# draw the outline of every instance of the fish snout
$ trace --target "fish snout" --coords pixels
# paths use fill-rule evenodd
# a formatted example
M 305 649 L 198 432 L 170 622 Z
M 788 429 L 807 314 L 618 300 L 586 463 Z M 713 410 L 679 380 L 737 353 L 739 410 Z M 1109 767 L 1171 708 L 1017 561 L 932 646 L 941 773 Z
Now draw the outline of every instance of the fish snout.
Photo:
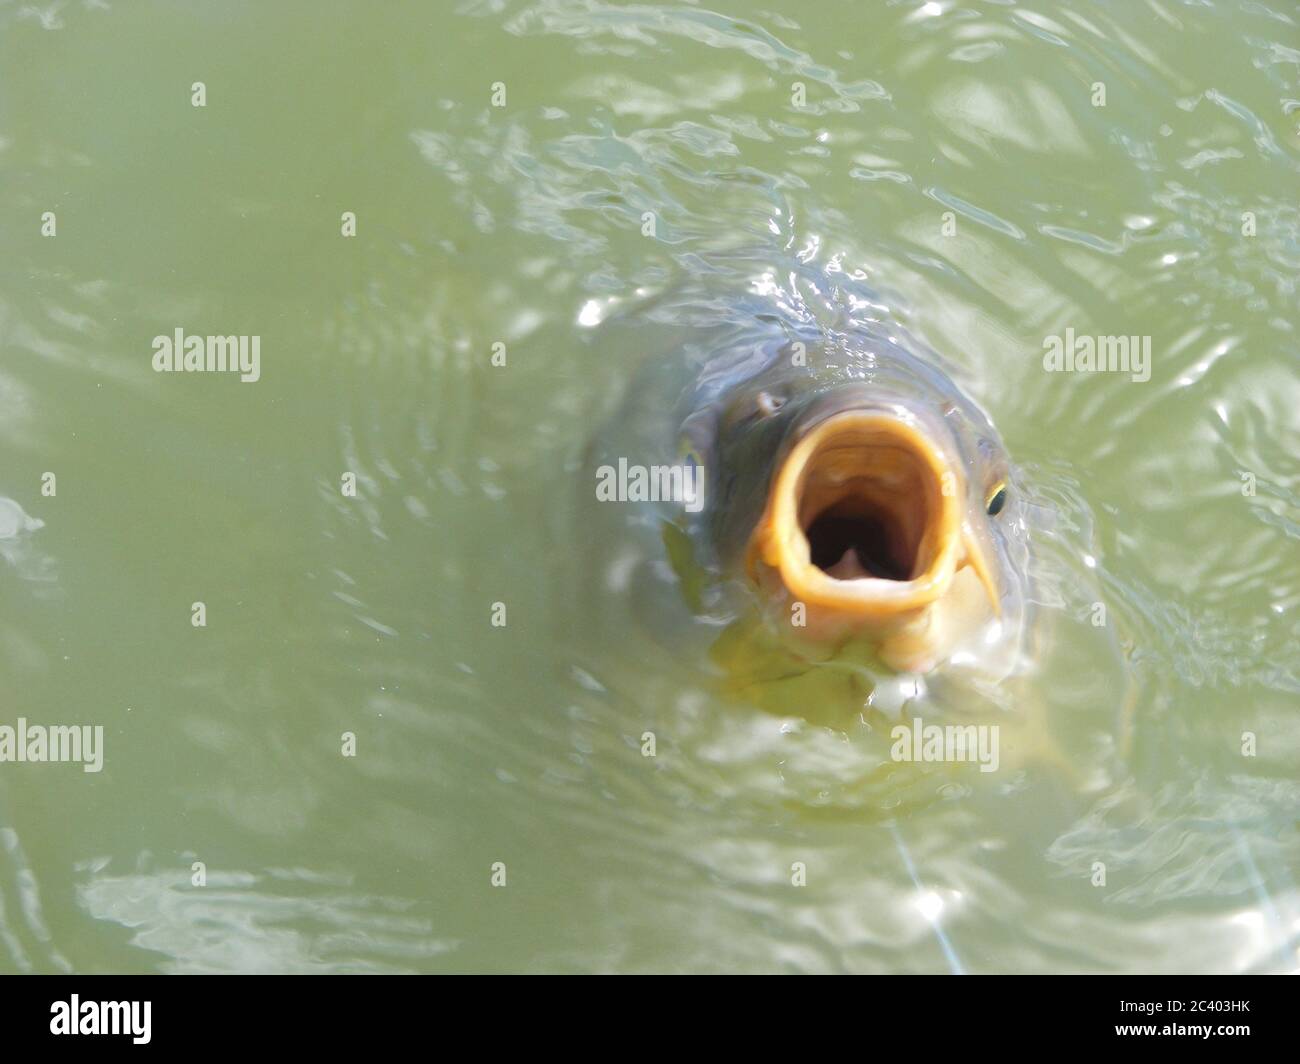
M 966 548 L 972 541 L 965 517 L 965 484 L 959 465 L 949 457 L 948 449 L 918 420 L 879 410 L 838 412 L 814 425 L 788 449 L 773 478 L 765 511 L 750 544 L 750 571 L 762 589 L 783 591 L 805 607 L 804 626 L 810 636 L 829 638 L 864 632 L 893 638 L 910 648 L 898 657 L 903 667 L 912 667 L 931 658 L 937 618 L 932 607 L 948 593 L 959 570 L 969 563 L 996 608 L 997 599 L 988 565 Z

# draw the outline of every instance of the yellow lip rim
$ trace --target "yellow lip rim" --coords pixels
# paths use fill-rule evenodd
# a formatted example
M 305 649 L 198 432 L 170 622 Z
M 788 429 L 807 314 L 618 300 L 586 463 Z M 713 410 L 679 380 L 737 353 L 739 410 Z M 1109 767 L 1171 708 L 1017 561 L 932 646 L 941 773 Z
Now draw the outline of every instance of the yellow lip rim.
M 892 614 L 929 605 L 945 592 L 957 568 L 958 552 L 964 540 L 956 478 L 944 457 L 927 436 L 910 423 L 891 416 L 850 412 L 833 415 L 806 434 L 792 449 L 781 466 L 771 488 L 766 510 L 751 543 L 751 563 L 757 559 L 778 572 L 786 588 L 797 600 L 864 616 Z M 809 543 L 799 521 L 798 508 L 804 473 L 820 445 L 828 438 L 857 428 L 897 439 L 924 460 L 933 477 L 940 499 L 938 520 L 930 533 L 940 545 L 925 572 L 905 582 L 869 577 L 846 581 L 833 578 L 811 562 Z M 951 485 L 952 491 L 945 495 L 943 485 Z

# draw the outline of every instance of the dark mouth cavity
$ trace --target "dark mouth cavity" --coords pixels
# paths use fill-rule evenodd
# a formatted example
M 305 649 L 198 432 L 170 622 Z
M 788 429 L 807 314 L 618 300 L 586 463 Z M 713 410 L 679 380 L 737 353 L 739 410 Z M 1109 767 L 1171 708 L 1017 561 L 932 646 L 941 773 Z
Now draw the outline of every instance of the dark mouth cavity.
M 915 564 L 915 552 L 908 550 L 899 529 L 891 522 L 890 515 L 883 511 L 873 512 L 867 507 L 854 507 L 846 501 L 821 512 L 806 530 L 812 564 L 841 580 L 868 577 L 898 581 L 909 580 Z

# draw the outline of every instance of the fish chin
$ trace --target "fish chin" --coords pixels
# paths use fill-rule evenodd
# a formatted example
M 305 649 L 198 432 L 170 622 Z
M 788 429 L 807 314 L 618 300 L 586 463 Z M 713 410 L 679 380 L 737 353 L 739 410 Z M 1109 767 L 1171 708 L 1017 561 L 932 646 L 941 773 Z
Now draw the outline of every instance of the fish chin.
M 917 422 L 888 413 L 849 410 L 835 414 L 807 430 L 788 451 L 773 480 L 765 510 L 750 545 L 750 570 L 761 589 L 803 604 L 801 634 L 823 642 L 863 635 L 874 637 L 881 660 L 897 670 L 924 671 L 938 662 L 959 628 L 965 630 L 997 610 L 997 596 L 986 557 L 977 549 L 963 508 L 964 482 L 941 446 Z

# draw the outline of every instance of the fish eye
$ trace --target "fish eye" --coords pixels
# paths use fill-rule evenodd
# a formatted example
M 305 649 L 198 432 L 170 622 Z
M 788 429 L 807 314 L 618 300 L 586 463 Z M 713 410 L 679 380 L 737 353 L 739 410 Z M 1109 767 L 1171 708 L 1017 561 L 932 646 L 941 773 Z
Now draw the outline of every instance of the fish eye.
M 683 439 L 680 448 L 680 460 L 683 465 L 693 465 L 698 469 L 704 467 L 704 462 L 699 452 L 693 444 L 687 439 Z
M 708 466 L 713 449 L 717 428 L 716 413 L 711 407 L 697 411 L 686 418 L 679 428 L 677 440 L 677 459 L 683 464 L 691 464 L 702 470 Z
M 990 493 L 986 501 L 986 510 L 989 516 L 997 516 L 1004 508 L 1007 497 L 1007 488 L 1005 482 L 999 482 Z

